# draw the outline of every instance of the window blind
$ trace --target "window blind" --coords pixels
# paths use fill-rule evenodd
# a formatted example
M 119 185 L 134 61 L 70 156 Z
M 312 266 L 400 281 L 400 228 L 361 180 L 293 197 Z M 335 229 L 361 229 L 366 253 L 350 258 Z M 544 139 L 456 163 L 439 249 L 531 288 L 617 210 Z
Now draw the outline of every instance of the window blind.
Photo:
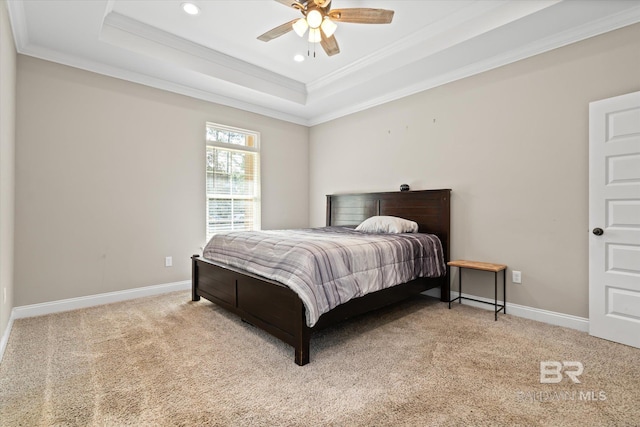
M 208 123 L 206 130 L 206 211 L 207 223 L 206 230 L 208 241 L 214 233 L 228 231 L 247 231 L 260 229 L 260 186 L 259 163 L 259 133 Z

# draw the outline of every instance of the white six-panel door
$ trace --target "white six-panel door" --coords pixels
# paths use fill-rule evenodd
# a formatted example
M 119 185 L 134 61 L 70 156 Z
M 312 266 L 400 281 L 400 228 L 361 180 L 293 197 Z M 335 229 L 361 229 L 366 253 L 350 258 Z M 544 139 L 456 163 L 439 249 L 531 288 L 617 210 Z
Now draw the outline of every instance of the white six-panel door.
M 589 333 L 595 336 L 640 348 L 640 92 L 628 94 L 591 103 L 589 111 L 590 164 L 589 207 Z

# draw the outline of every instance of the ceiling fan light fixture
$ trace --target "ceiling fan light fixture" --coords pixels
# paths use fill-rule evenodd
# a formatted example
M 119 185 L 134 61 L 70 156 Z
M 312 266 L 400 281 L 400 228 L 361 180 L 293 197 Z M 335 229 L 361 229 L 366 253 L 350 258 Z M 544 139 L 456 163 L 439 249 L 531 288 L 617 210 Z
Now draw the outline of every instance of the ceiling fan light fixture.
M 309 30 L 309 34 L 308 41 L 312 43 L 318 43 L 322 40 L 320 30 L 317 28 L 310 28 Z
M 304 18 L 297 18 L 275 27 L 256 38 L 261 41 L 267 42 L 293 31 L 303 38 L 308 29 L 308 43 L 320 44 L 327 56 L 332 56 L 341 52 L 334 33 L 337 29 L 338 23 L 381 24 L 388 24 L 392 22 L 394 11 L 392 10 L 361 7 L 331 10 L 332 0 L 276 0 L 277 2 L 293 8 L 300 12 Z M 311 50 L 311 45 L 308 45 L 308 55 Z M 313 50 L 315 58 L 316 47 L 314 44 Z M 201 0 L 180 0 L 184 1 L 203 1 Z
M 308 24 L 310 28 L 314 29 L 318 29 L 321 25 L 323 21 L 323 16 L 321 12 L 316 9 L 313 9 L 307 13 L 306 19 Z
M 328 16 L 326 16 L 323 21 L 321 25 L 321 28 L 326 37 L 331 37 L 335 32 L 337 28 L 337 24 L 332 21 Z
M 298 20 L 292 25 L 294 31 L 295 31 L 298 36 L 303 37 L 308 27 L 308 26 L 307 22 L 305 18 L 302 18 Z

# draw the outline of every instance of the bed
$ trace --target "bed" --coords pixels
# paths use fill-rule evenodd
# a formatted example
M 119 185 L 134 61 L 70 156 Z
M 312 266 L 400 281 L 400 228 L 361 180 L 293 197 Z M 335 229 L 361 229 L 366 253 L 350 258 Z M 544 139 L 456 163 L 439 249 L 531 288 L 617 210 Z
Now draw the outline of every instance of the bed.
M 394 303 L 429 289 L 440 288 L 442 301 L 447 302 L 449 297 L 449 279 L 448 268 L 444 270 L 445 274 L 439 277 L 429 278 L 423 277 L 352 299 L 322 314 L 312 326 L 308 326 L 308 317 L 303 302 L 296 292 L 281 283 L 247 271 L 207 259 L 198 255 L 192 255 L 192 301 L 198 301 L 202 297 L 240 316 L 243 320 L 260 328 L 294 347 L 295 363 L 302 366 L 310 362 L 310 339 L 313 332 L 354 316 Z M 353 228 L 369 217 L 380 215 L 400 217 L 415 221 L 418 225 L 418 232 L 437 235 L 441 243 L 445 266 L 449 259 L 450 210 L 450 189 L 435 190 L 327 195 L 326 225 Z

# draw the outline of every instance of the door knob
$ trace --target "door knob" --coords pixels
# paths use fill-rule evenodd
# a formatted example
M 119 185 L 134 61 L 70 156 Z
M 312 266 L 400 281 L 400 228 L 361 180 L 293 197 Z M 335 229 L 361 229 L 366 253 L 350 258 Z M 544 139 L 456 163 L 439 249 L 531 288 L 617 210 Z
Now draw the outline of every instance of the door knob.
M 594 235 L 599 236 L 603 235 L 604 232 L 603 229 L 599 228 L 594 228 L 592 232 L 593 232 Z

